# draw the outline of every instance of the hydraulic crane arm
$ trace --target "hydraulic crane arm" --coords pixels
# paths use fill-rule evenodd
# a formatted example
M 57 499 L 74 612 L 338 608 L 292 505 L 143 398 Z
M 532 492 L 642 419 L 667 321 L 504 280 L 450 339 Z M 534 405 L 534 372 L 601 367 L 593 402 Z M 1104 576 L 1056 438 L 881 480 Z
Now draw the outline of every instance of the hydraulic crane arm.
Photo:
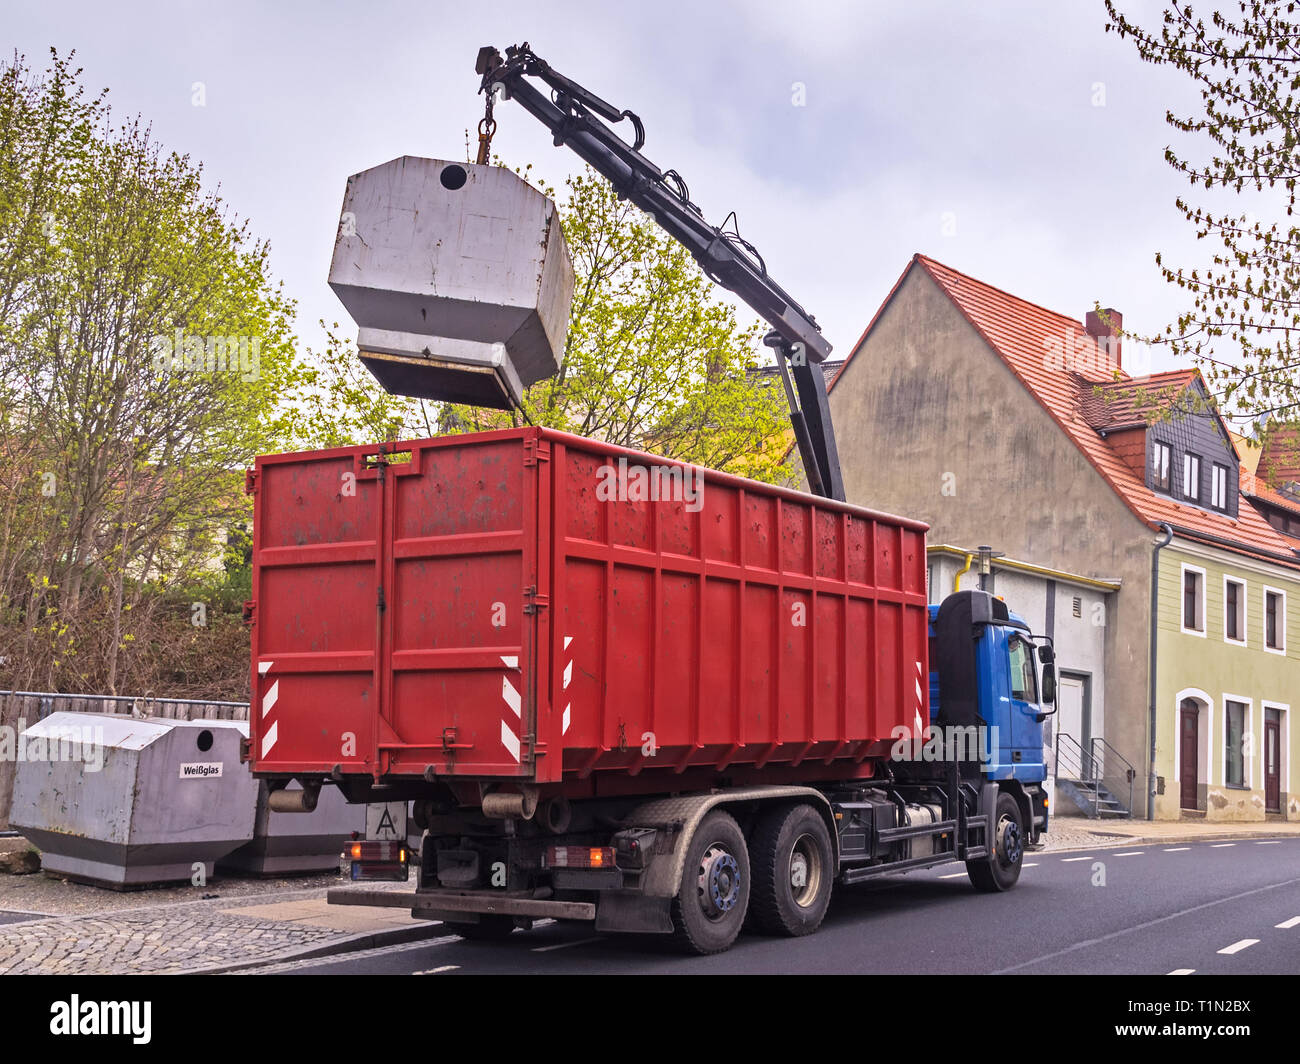
M 662 171 L 640 154 L 645 132 L 637 115 L 616 108 L 553 70 L 524 44 L 507 48 L 505 58 L 492 46 L 480 50 L 476 69 L 482 78 L 482 90 L 490 95 L 499 86 L 506 99 L 513 99 L 550 129 L 556 145 L 565 145 L 606 178 L 619 195 L 650 215 L 661 227 L 686 248 L 711 280 L 734 293 L 773 327 L 763 342 L 775 349 L 810 490 L 843 502 L 845 494 L 821 364 L 832 349 L 811 316 L 769 277 L 760 255 L 736 233 L 710 225 L 691 201 L 685 183 L 675 171 Z M 629 120 L 636 133 L 631 146 L 606 124 Z M 534 77 L 550 87 L 549 94 L 540 90 L 529 79 Z

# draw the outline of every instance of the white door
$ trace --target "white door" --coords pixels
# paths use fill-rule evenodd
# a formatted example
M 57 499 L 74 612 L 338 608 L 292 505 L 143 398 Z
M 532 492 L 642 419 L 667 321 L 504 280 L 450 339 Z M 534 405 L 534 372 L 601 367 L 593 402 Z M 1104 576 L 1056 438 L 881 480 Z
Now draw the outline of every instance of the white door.
M 1075 778 L 1086 774 L 1086 764 L 1090 734 L 1090 725 L 1088 707 L 1087 677 L 1061 672 L 1058 683 L 1057 706 L 1055 725 L 1054 757 L 1059 750 L 1060 766 L 1053 766 L 1057 774 L 1069 778 Z

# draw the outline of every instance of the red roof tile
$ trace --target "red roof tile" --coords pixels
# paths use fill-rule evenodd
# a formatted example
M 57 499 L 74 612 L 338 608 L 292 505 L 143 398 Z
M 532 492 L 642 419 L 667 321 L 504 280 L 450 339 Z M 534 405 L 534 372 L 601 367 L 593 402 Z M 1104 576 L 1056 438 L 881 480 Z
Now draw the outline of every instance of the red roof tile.
M 1259 557 L 1279 556 L 1300 568 L 1300 561 L 1288 540 L 1275 531 L 1251 505 L 1241 505 L 1237 519 L 1190 506 L 1152 491 L 1096 430 L 1100 427 L 1118 427 L 1123 419 L 1138 412 L 1131 396 L 1181 395 L 1199 376 L 1198 370 L 1181 370 L 1134 379 L 1115 364 L 1078 321 L 1019 298 L 919 254 L 903 274 L 918 266 L 927 272 L 1135 515 L 1153 528 L 1165 521 L 1190 538 L 1230 540 L 1238 552 Z M 1103 403 L 1107 392 L 1115 393 L 1113 406 Z

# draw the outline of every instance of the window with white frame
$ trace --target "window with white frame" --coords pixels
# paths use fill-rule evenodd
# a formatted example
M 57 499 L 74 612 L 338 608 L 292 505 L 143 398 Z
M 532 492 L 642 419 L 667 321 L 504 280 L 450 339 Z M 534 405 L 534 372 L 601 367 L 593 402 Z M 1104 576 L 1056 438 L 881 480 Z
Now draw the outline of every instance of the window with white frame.
M 1183 485 L 1183 497 L 1192 501 L 1199 501 L 1200 477 L 1200 457 L 1189 453 L 1184 453 Z
M 1153 487 L 1166 492 L 1170 490 L 1170 478 L 1171 450 L 1170 445 L 1156 441 L 1153 445 L 1152 458 L 1152 467 Z
M 1224 639 L 1228 641 L 1242 644 L 1246 644 L 1246 615 L 1245 611 L 1246 593 L 1246 584 L 1241 581 L 1225 577 L 1224 586 Z
M 1225 774 L 1224 781 L 1227 786 L 1240 787 L 1246 786 L 1245 764 L 1245 754 L 1248 714 L 1248 705 L 1244 702 L 1228 699 L 1224 701 L 1225 723 Z
M 1205 570 L 1185 565 L 1182 568 L 1182 616 L 1181 623 L 1182 631 L 1201 635 L 1205 635 L 1204 612 L 1205 590 Z
M 1278 653 L 1286 653 L 1286 592 L 1266 587 L 1264 591 L 1264 643 L 1267 650 Z
M 1228 510 L 1227 479 L 1228 471 L 1226 467 L 1215 463 L 1212 468 L 1212 497 L 1211 504 L 1213 508 L 1220 510 Z

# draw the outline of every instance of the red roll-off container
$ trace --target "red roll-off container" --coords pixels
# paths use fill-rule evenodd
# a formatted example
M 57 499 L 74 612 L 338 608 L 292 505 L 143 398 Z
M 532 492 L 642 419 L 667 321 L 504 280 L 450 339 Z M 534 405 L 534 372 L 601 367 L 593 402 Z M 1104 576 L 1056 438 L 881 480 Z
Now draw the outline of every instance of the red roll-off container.
M 777 779 L 865 777 L 893 742 L 894 729 L 929 720 L 925 524 L 653 457 L 562 432 L 530 428 L 407 442 L 261 457 L 248 479 L 255 496 L 253 571 L 251 756 L 253 771 L 266 775 L 364 774 L 376 778 L 480 778 L 649 792 L 677 789 L 704 773 Z

